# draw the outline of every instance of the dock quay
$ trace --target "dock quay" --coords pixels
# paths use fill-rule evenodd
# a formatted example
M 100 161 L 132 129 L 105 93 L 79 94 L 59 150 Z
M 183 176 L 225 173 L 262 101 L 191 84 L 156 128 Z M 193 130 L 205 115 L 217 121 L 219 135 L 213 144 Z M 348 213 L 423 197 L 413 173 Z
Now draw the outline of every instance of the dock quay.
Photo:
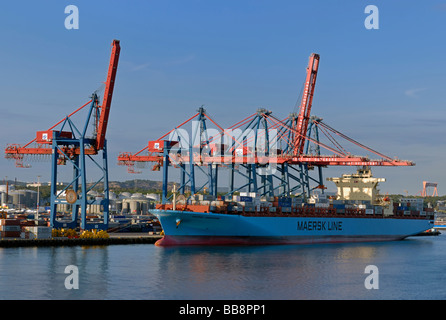
M 111 233 L 108 238 L 79 238 L 57 237 L 46 239 L 33 239 L 11 238 L 0 238 L 0 247 L 28 247 L 61 246 L 83 246 L 102 245 L 135 244 L 153 244 L 158 240 L 162 238 L 162 235 L 156 235 L 145 233 Z

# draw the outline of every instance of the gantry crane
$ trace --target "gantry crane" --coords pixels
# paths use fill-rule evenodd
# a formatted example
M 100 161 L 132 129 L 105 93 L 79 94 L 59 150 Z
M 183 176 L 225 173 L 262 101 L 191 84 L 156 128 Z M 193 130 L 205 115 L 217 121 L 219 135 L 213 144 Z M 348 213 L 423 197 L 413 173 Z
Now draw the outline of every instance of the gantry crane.
M 322 119 L 311 115 L 311 109 L 320 58 L 318 54 L 312 54 L 309 59 L 303 93 L 298 114 L 292 113 L 286 118 L 281 120 L 272 115 L 271 111 L 262 109 L 226 129 L 222 128 L 216 121 L 211 118 L 204 108 L 199 108 L 196 114 L 165 134 L 157 140 L 150 141 L 146 147 L 134 154 L 127 152 L 118 155 L 118 164 L 128 166 L 129 172 L 136 173 L 134 167 L 136 163 L 147 162 L 155 163 L 153 170 L 163 169 L 163 204 L 167 201 L 168 166 L 180 168 L 180 183 L 179 192 L 183 194 L 188 186 L 192 195 L 201 191 L 207 186 L 210 194 L 216 196 L 218 185 L 218 169 L 225 166 L 229 172 L 229 184 L 227 196 L 243 189 L 266 196 L 298 194 L 305 198 L 316 188 L 323 189 L 322 168 L 329 166 L 413 166 L 413 162 L 393 159 L 366 146 L 348 137 L 324 123 Z M 373 161 L 365 156 L 355 156 L 348 152 L 334 137 L 341 138 L 382 158 Z M 196 171 L 205 174 L 204 186 L 196 187 Z M 318 167 L 318 177 L 312 177 L 309 173 L 314 167 Z M 187 123 L 192 123 L 192 131 L 188 134 L 184 128 Z M 323 134 L 331 144 L 322 143 L 318 137 Z M 321 149 L 329 150 L 330 155 L 321 155 Z M 208 119 L 215 128 L 209 132 Z M 236 186 L 236 173 L 240 183 Z
M 37 132 L 36 138 L 23 146 L 15 144 L 7 146 L 5 153 L 6 158 L 15 160 L 18 167 L 27 167 L 23 162 L 24 157 L 30 155 L 51 156 L 52 167 L 51 176 L 51 227 L 77 228 L 79 208 L 81 213 L 81 229 L 107 229 L 109 216 L 108 169 L 106 139 L 105 139 L 120 52 L 120 40 L 113 40 L 110 59 L 102 104 L 97 92 L 93 93 L 89 101 L 47 130 Z M 73 179 L 61 190 L 57 190 L 58 180 L 58 173 L 57 166 L 67 164 L 71 164 L 73 168 Z M 87 205 L 98 204 L 103 206 L 103 223 L 86 224 Z M 91 160 L 92 164 L 101 172 L 99 179 L 93 182 L 91 186 L 87 187 L 87 160 Z M 70 221 L 57 218 L 57 204 L 70 204 L 72 213 Z M 77 128 L 71 117 L 87 107 L 87 118 L 82 128 Z M 88 192 L 102 182 L 104 196 L 103 200 L 88 199 Z M 96 155 L 100 157 L 100 162 L 95 160 Z M 59 130 L 54 129 L 60 125 Z
M 437 187 L 438 184 L 435 182 L 433 182 L 423 181 L 423 189 L 421 193 L 421 196 L 424 197 L 428 197 L 428 188 L 433 188 L 433 192 L 431 196 L 430 194 L 431 197 L 438 196 L 438 192 Z

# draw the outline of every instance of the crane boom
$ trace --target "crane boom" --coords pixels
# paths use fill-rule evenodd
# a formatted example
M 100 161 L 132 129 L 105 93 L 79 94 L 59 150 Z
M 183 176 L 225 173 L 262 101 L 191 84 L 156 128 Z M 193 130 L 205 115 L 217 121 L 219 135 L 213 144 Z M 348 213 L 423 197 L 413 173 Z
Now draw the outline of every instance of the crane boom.
M 99 150 L 103 149 L 110 110 L 113 93 L 120 52 L 120 40 L 113 40 L 112 46 L 112 50 L 108 72 L 105 88 L 103 102 L 101 108 L 101 112 L 98 125 L 96 141 L 97 141 L 96 147 L 98 151 Z
M 320 57 L 319 54 L 313 53 L 309 59 L 309 63 L 307 69 L 307 73 L 304 90 L 301 102 L 299 114 L 295 125 L 295 129 L 297 133 L 294 138 L 294 156 L 303 154 L 305 142 L 305 138 L 308 127 L 314 91 L 318 69 L 319 61 Z

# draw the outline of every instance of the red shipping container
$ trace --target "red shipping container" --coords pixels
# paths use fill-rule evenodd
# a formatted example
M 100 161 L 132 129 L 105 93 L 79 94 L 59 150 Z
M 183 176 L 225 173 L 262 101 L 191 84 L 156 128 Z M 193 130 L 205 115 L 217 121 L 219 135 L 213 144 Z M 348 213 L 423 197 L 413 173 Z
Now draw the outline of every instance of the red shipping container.
M 0 231 L 0 237 L 3 238 L 20 238 L 21 231 Z
M 20 223 L 21 226 L 34 226 L 36 225 L 35 221 L 31 220 L 22 220 Z
M 20 226 L 20 221 L 22 220 L 18 219 L 0 219 L 0 226 L 12 225 L 16 225 Z

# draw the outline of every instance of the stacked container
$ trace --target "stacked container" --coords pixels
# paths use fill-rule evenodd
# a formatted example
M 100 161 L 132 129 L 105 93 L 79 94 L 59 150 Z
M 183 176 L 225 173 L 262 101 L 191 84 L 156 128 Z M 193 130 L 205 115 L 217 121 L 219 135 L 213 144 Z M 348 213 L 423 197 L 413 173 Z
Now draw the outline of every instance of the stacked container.
M 52 238 L 52 229 L 51 227 L 37 226 L 26 226 L 24 227 L 23 228 L 23 238 L 28 239 L 48 239 Z
M 10 238 L 8 237 L 15 238 L 19 238 L 21 233 L 20 219 L 0 219 L 0 237 L 3 238 Z

